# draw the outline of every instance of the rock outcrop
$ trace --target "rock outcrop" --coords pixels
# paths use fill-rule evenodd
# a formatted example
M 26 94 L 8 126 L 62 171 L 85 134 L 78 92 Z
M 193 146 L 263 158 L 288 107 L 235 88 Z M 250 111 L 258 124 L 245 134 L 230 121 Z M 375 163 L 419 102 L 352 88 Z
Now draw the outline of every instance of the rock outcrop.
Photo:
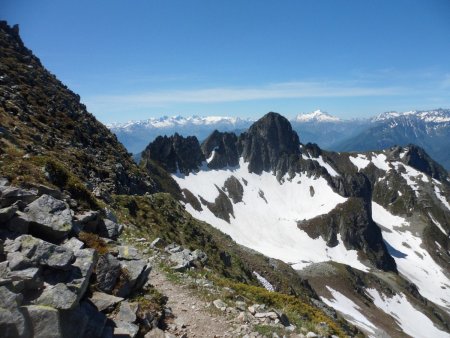
M 115 328 L 107 324 L 108 318 L 105 314 L 111 314 L 116 305 L 134 293 L 142 289 L 147 282 L 151 267 L 137 252 L 133 246 L 117 246 L 109 239 L 117 237 L 118 232 L 105 232 L 101 225 L 119 224 L 110 210 L 96 211 L 87 211 L 74 217 L 75 212 L 68 204 L 69 196 L 61 200 L 46 194 L 39 195 L 39 191 L 49 192 L 53 188 L 34 190 L 24 189 L 9 185 L 4 179 L 0 197 L 0 203 L 5 206 L 0 213 L 0 331 L 4 337 L 110 337 Z M 122 320 L 115 325 L 134 337 L 140 328 L 138 324 Z M 110 243 L 106 253 L 85 246 L 107 241 Z M 94 286 L 105 293 L 95 292 L 92 300 L 88 300 L 89 294 L 88 290 Z M 85 232 L 82 230 L 91 230 L 107 236 L 103 238 L 94 233 Z M 27 222 L 27 227 L 18 227 L 19 220 Z M 116 225 L 108 227 L 116 230 Z

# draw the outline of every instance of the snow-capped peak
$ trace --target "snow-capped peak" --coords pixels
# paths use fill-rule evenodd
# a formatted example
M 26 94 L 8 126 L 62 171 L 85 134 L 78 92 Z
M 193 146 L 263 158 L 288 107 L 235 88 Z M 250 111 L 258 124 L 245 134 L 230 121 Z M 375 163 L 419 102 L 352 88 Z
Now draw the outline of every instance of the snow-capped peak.
M 338 118 L 320 110 L 316 110 L 310 113 L 298 114 L 295 120 L 298 122 L 338 122 L 342 120 Z
M 202 125 L 219 124 L 234 125 L 247 124 L 250 120 L 244 118 L 223 116 L 199 116 L 195 115 L 187 117 L 178 115 L 174 116 L 164 116 L 156 118 L 151 118 L 143 120 L 134 121 L 130 121 L 123 123 L 112 123 L 107 125 L 107 127 L 113 130 L 121 129 L 122 130 L 130 130 L 137 127 L 150 129 L 157 128 L 167 128 L 188 125 Z
M 415 111 L 399 112 L 393 111 L 380 114 L 371 120 L 374 122 L 384 121 L 397 118 L 406 118 L 410 117 L 416 119 L 421 120 L 425 122 L 438 123 L 450 122 L 450 110 L 444 109 L 435 109 L 437 110 L 425 111 Z

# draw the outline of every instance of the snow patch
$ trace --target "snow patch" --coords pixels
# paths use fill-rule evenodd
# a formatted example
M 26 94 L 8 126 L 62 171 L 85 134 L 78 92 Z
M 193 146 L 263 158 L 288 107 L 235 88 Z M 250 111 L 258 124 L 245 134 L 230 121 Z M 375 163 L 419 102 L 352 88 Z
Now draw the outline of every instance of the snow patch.
M 405 333 L 417 338 L 442 337 L 450 337 L 450 335 L 447 333 L 438 329 L 428 317 L 413 307 L 404 294 L 402 293 L 397 294 L 390 298 L 382 294 L 381 295 L 377 289 L 366 289 L 366 291 L 373 299 L 375 305 L 386 313 L 395 318 L 399 325 Z
M 265 289 L 271 292 L 274 292 L 275 290 L 272 284 L 263 277 L 258 273 L 255 271 L 253 271 L 253 273 L 256 277 L 257 279 Z
M 340 312 L 344 315 L 345 319 L 356 326 L 370 334 L 371 337 L 375 337 L 374 335 L 377 329 L 377 327 L 364 316 L 361 312 L 361 308 L 350 299 L 341 293 L 335 290 L 328 286 L 326 287 L 332 295 L 333 299 L 329 300 L 324 297 L 320 297 L 322 301 L 329 306 Z
M 292 178 L 285 177 L 279 182 L 273 174 L 264 171 L 261 175 L 248 172 L 248 165 L 241 157 L 239 167 L 216 170 L 206 170 L 184 176 L 172 176 L 182 189 L 189 189 L 195 196 L 199 196 L 212 203 L 218 195 L 217 187 L 222 188 L 226 179 L 233 175 L 241 182 L 246 181 L 242 201 L 233 205 L 234 218 L 230 218 L 230 223 L 218 218 L 206 207 L 201 211 L 196 210 L 188 203 L 185 209 L 195 217 L 210 224 L 233 238 L 236 242 L 269 256 L 283 261 L 290 264 L 296 269 L 300 269 L 310 264 L 333 260 L 367 272 L 368 268 L 359 261 L 356 250 L 347 250 L 338 236 L 339 244 L 331 249 L 322 238 L 313 239 L 297 227 L 297 222 L 310 219 L 328 213 L 339 204 L 348 200 L 334 192 L 323 177 L 318 178 L 308 177 L 307 173 L 299 174 Z M 264 191 L 264 199 L 260 197 L 260 190 Z M 316 193 L 311 197 L 311 186 Z
M 365 155 L 359 154 L 355 157 L 351 156 L 349 156 L 349 160 L 358 168 L 358 171 L 363 169 L 367 167 L 371 161 L 367 159 L 367 156 Z
M 434 187 L 435 193 L 438 199 L 450 210 L 450 205 L 447 200 L 445 196 L 444 197 L 441 191 L 438 186 L 435 185 Z
M 318 162 L 320 166 L 324 167 L 331 176 L 336 177 L 340 176 L 336 171 L 335 169 L 331 167 L 332 166 L 324 161 L 322 156 L 320 155 L 318 158 L 314 158 L 312 159 Z
M 407 279 L 417 285 L 420 293 L 425 297 L 437 304 L 445 308 L 450 314 L 450 281 L 447 277 L 442 269 L 433 259 L 423 247 L 421 234 L 411 233 L 410 225 L 404 218 L 393 215 L 379 204 L 372 202 L 372 216 L 374 221 L 381 226 L 382 234 L 391 255 L 395 259 L 399 273 Z

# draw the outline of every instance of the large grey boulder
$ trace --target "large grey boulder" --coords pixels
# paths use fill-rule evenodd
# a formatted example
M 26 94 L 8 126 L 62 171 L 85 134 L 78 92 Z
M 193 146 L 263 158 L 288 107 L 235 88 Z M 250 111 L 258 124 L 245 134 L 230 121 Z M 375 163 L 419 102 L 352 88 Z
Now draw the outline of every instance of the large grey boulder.
M 62 246 L 71 250 L 75 252 L 76 251 L 81 249 L 84 247 L 84 243 L 75 237 L 73 237 L 69 239 L 69 240 L 62 244 Z
M 172 253 L 169 258 L 176 265 L 172 268 L 177 271 L 183 271 L 190 267 L 194 261 L 194 259 L 192 255 L 190 250 L 186 249 L 183 250 L 183 251 Z
M 35 305 L 25 306 L 26 311 L 31 327 L 32 337 L 37 338 L 58 338 L 62 337 L 62 333 L 60 323 L 59 313 L 56 309 L 46 306 Z
M 86 291 L 88 287 L 91 276 L 93 272 L 98 259 L 98 253 L 93 249 L 83 249 L 75 251 L 75 255 L 76 259 L 72 266 L 71 273 L 67 284 L 71 290 L 77 294 L 77 302 L 82 298 Z
M 100 220 L 99 217 L 100 213 L 97 211 L 95 211 L 90 210 L 79 214 L 74 215 L 73 225 L 73 229 L 77 234 L 81 231 L 85 231 L 95 233 L 97 232 L 97 228 Z
M 123 301 L 120 305 L 119 311 L 116 315 L 115 319 L 120 321 L 131 322 L 135 322 L 137 318 L 136 314 L 138 309 L 138 304 L 136 303 L 130 303 L 127 301 Z
M 68 234 L 72 228 L 72 216 L 70 208 L 66 202 L 56 199 L 49 195 L 43 195 L 31 203 L 25 208 L 25 212 L 28 216 L 30 221 L 30 231 L 37 236 L 54 241 L 60 240 Z
M 59 283 L 53 286 L 47 286 L 44 290 L 42 294 L 35 300 L 35 304 L 47 306 L 52 307 L 58 309 L 63 309 L 65 310 L 74 308 L 77 304 L 78 296 L 73 292 L 63 283 Z
M 115 257 L 108 253 L 99 257 L 96 267 L 96 273 L 98 285 L 97 286 L 100 290 L 107 293 L 111 293 L 115 286 L 118 278 L 120 274 L 121 266 L 119 261 Z
M 15 289 L 20 290 L 26 289 L 29 290 L 35 290 L 39 289 L 43 286 L 42 271 L 41 267 L 32 267 L 23 270 L 11 271 L 7 271 L 5 278 L 9 281 L 13 282 Z
M 0 307 L 1 307 L 5 309 L 11 309 L 19 307 L 22 303 L 23 299 L 23 295 L 12 292 L 10 289 L 5 286 L 0 286 Z
M 109 310 L 110 309 L 115 305 L 120 302 L 125 298 L 115 296 L 101 292 L 93 292 L 92 296 L 90 300 L 96 307 L 99 311 Z
M 33 202 L 37 197 L 37 192 L 34 190 L 28 190 L 10 186 L 0 186 L 0 208 L 7 207 L 13 205 L 16 201 L 21 201 L 27 204 Z
M 7 309 L 0 306 L 0 333 L 2 338 L 26 338 L 31 337 L 31 334 L 26 312 L 22 309 L 18 308 Z
M 30 235 L 23 235 L 14 240 L 20 243 L 20 252 L 34 264 L 37 265 L 45 265 L 54 268 L 67 270 L 74 259 L 74 254 L 72 250 L 62 246 L 58 246 L 34 237 Z
M 134 291 L 142 288 L 145 284 L 151 271 L 151 266 L 146 263 L 146 261 L 140 260 L 132 260 L 128 261 L 124 260 L 120 262 L 121 267 L 127 278 L 118 290 L 116 295 L 124 298 Z
M 110 239 L 115 239 L 120 235 L 123 230 L 124 226 L 108 219 L 105 219 L 100 222 L 99 223 L 97 231 L 101 237 L 109 238 Z

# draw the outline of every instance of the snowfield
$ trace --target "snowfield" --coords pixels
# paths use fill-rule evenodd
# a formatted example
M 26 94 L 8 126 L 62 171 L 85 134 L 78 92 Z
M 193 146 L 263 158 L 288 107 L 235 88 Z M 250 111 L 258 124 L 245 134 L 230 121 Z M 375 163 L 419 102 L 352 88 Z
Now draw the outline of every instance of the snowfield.
M 382 294 L 381 295 L 377 289 L 366 289 L 366 291 L 372 298 L 375 305 L 386 313 L 390 314 L 398 323 L 404 332 L 416 338 L 421 338 L 440 337 L 438 338 L 450 337 L 450 335 L 447 333 L 438 329 L 428 317 L 413 307 L 404 294 L 397 294 L 390 298 Z
M 328 289 L 332 295 L 333 299 L 328 299 L 322 296 L 321 299 L 324 303 L 338 311 L 344 316 L 347 321 L 353 324 L 358 327 L 366 333 L 370 337 L 377 337 L 375 334 L 378 328 L 366 318 L 361 312 L 361 308 L 350 299 L 341 293 L 327 286 L 327 290 Z
M 375 222 L 381 226 L 383 236 L 390 252 L 396 262 L 398 270 L 405 278 L 417 285 L 420 293 L 425 297 L 437 304 L 443 306 L 450 314 L 450 280 L 446 276 L 442 269 L 422 246 L 422 240 L 419 234 L 412 233 L 409 229 L 410 225 L 404 218 L 393 215 L 379 204 L 372 202 L 372 215 Z
M 218 218 L 204 205 L 202 211 L 197 211 L 189 204 L 185 207 L 193 216 L 208 223 L 229 235 L 238 243 L 262 253 L 270 257 L 279 259 L 290 264 L 296 269 L 300 269 L 312 263 L 327 261 L 331 260 L 350 265 L 357 269 L 368 271 L 367 267 L 358 260 L 357 250 L 347 250 L 338 237 L 340 244 L 330 249 L 322 238 L 311 239 L 307 233 L 297 228 L 297 221 L 306 220 L 328 213 L 335 208 L 337 204 L 345 202 L 347 199 L 335 193 L 323 178 L 315 178 L 309 177 L 305 174 L 297 175 L 290 181 L 286 176 L 281 184 L 273 174 L 264 172 L 260 175 L 248 172 L 248 164 L 241 159 L 239 167 L 216 170 L 208 170 L 192 173 L 186 176 L 178 174 L 173 176 L 182 189 L 188 189 L 196 196 L 211 202 L 219 195 L 218 188 L 222 188 L 226 179 L 233 175 L 240 181 L 244 189 L 243 201 L 233 205 L 234 215 L 230 217 L 230 223 Z

